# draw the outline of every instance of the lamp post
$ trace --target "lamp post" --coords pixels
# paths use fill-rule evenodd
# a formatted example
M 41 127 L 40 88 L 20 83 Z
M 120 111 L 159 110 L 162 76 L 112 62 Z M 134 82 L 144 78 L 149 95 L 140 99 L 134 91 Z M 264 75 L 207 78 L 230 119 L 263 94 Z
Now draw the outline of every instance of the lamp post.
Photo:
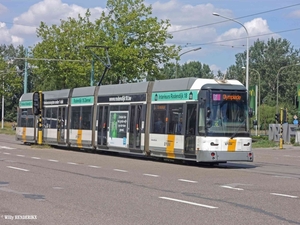
M 2 97 L 2 102 L 1 117 L 1 129 L 5 128 L 4 127 L 4 77 L 3 77 L 6 72 L 0 71 L 1 72 L 3 73 L 0 73 L 2 76 L 2 86 L 3 90 Z
M 231 18 L 229 18 L 225 16 L 223 16 L 217 13 L 213 13 L 214 16 L 219 16 L 226 19 L 230 20 L 239 24 L 245 29 L 247 36 L 246 54 L 246 87 L 247 93 L 249 90 L 249 34 L 247 29 L 243 24 L 236 20 Z M 249 118 L 247 115 L 247 127 L 249 127 Z M 247 103 L 249 98 L 248 96 L 248 92 L 247 94 Z
M 201 47 L 193 49 L 187 51 L 180 54 L 176 60 L 176 79 L 178 76 L 178 68 L 177 70 L 178 64 L 178 58 L 179 60 L 181 56 L 185 54 L 193 51 L 197 51 L 201 49 Z
M 280 68 L 277 74 L 276 81 L 277 79 L 276 97 L 276 113 L 278 113 L 278 94 L 279 80 L 279 75 L 282 70 L 288 67 L 300 65 L 300 63 L 298 63 L 296 64 L 284 66 Z
M 213 13 L 214 16 L 219 16 L 226 19 L 230 20 L 239 24 L 244 28 L 247 34 L 247 38 L 246 55 L 246 88 L 248 92 L 249 73 L 249 46 L 248 48 L 249 42 L 249 34 L 247 29 L 243 24 L 236 20 L 231 18 L 229 18 L 225 16 L 223 16 L 217 13 Z

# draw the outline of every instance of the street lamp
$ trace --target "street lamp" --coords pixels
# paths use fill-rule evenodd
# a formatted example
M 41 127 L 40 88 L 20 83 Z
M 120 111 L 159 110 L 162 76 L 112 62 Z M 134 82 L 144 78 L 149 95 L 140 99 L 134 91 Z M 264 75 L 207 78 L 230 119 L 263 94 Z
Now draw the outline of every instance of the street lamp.
M 248 92 L 249 73 L 249 46 L 248 48 L 249 42 L 249 34 L 247 29 L 243 24 L 236 20 L 231 18 L 226 17 L 214 12 L 213 15 L 215 16 L 219 16 L 226 19 L 230 20 L 239 24 L 244 28 L 247 34 L 247 43 L 246 50 L 247 48 L 246 53 L 246 88 Z M 248 97 L 247 98 L 248 100 Z
M 178 69 L 177 71 L 178 63 L 178 58 L 179 60 L 181 56 L 185 54 L 193 51 L 197 51 L 201 49 L 201 47 L 193 49 L 187 51 L 180 54 L 176 60 L 176 79 L 178 76 Z
M 0 71 L 1 72 L 3 73 L 0 73 L 2 76 L 2 86 L 3 90 L 2 97 L 2 106 L 1 113 L 2 111 L 1 116 L 1 127 L 3 130 L 4 126 L 4 74 L 8 73 L 6 72 L 3 70 L 4 71 Z
M 213 15 L 215 16 L 219 16 L 226 19 L 230 20 L 239 24 L 244 28 L 247 34 L 247 38 L 246 55 L 246 89 L 248 93 L 249 89 L 248 91 L 249 87 L 249 83 L 248 85 L 249 81 L 249 34 L 247 29 L 243 24 L 236 20 L 231 18 L 226 17 L 214 12 Z M 247 115 L 247 121 L 246 119 L 247 127 L 249 127 L 249 118 Z M 249 95 L 247 92 L 247 103 L 248 101 L 248 95 Z
M 279 80 L 279 75 L 282 70 L 288 67 L 300 65 L 300 63 L 296 63 L 298 64 L 289 65 L 281 67 L 278 72 L 277 75 L 276 80 L 277 78 L 277 84 L 276 99 L 276 113 L 278 113 L 278 94 Z

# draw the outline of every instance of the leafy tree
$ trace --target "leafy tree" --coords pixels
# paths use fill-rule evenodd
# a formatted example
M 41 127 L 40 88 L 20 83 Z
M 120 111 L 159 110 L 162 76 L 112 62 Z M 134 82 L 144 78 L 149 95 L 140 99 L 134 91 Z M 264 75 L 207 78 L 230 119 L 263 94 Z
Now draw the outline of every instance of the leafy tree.
M 90 13 L 88 10 L 83 18 L 79 15 L 77 19 L 69 18 L 66 20 L 61 20 L 60 26 L 54 25 L 49 27 L 43 22 L 37 30 L 37 35 L 43 40 L 33 48 L 33 54 L 35 58 L 47 58 L 56 59 L 62 61 L 39 61 L 33 62 L 36 66 L 35 72 L 41 75 L 36 77 L 35 83 L 43 90 L 67 88 L 89 85 L 90 72 L 92 56 L 94 56 L 95 62 L 95 71 L 99 72 L 96 79 L 100 79 L 104 66 L 99 59 L 105 62 L 105 52 L 100 48 L 85 49 L 85 46 L 94 45 L 108 46 L 110 59 L 112 66 L 109 72 L 109 75 L 104 78 L 103 83 L 135 82 L 143 79 L 152 80 L 159 76 L 159 65 L 166 63 L 178 55 L 178 49 L 174 46 L 166 46 L 166 40 L 173 37 L 166 32 L 170 24 L 168 20 L 164 21 L 158 21 L 156 17 L 151 17 L 152 11 L 151 6 L 145 6 L 142 0 L 107 0 L 107 8 L 95 22 L 90 22 Z M 68 59 L 77 60 L 87 60 L 87 63 L 79 63 L 63 61 Z
M 261 90 L 259 103 L 271 107 L 273 111 L 271 116 L 272 120 L 276 111 L 277 85 L 277 75 L 278 77 L 278 108 L 288 108 L 292 111 L 296 108 L 293 104 L 295 97 L 297 94 L 297 88 L 296 86 L 297 82 L 300 78 L 300 67 L 294 65 L 300 60 L 299 53 L 299 49 L 295 49 L 286 39 L 276 39 L 272 38 L 266 42 L 258 40 L 250 47 L 249 68 L 249 85 L 259 85 Z M 239 80 L 245 85 L 245 69 L 242 68 L 246 66 L 246 51 L 236 55 L 236 64 L 229 67 L 226 77 L 232 77 Z M 260 125 L 263 121 L 268 122 L 267 118 L 261 118 Z M 274 123 L 274 121 L 270 121 L 269 122 Z
M 18 60 L 11 60 L 14 58 L 19 58 L 24 56 L 24 47 L 22 46 L 15 47 L 12 45 L 7 46 L 2 44 L 0 47 L 0 76 L 1 80 L 0 87 L 0 95 L 4 97 L 5 103 L 4 108 L 5 106 L 5 121 L 9 121 L 16 120 L 16 111 L 18 104 L 19 99 L 23 93 L 23 79 L 22 72 L 18 72 L 17 68 L 18 69 L 23 67 L 21 66 L 25 64 Z
M 160 69 L 160 72 L 158 76 L 157 75 L 157 79 L 171 79 L 176 78 L 177 69 L 176 68 L 176 64 L 172 62 L 170 63 L 166 63 L 163 68 Z
M 183 64 L 179 70 L 179 77 L 189 77 L 208 78 L 213 78 L 214 76 L 208 65 L 204 64 L 202 65 L 200 62 L 196 61 L 191 61 L 191 62 Z

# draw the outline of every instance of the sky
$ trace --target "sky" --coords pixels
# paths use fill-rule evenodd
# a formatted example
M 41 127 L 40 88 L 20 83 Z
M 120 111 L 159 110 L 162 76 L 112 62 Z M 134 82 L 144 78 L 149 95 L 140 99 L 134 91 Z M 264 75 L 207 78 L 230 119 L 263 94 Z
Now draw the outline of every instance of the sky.
M 265 41 L 271 38 L 278 38 L 287 39 L 295 49 L 300 49 L 300 4 L 299 0 L 286 0 L 282 1 L 276 0 L 211 0 L 207 1 L 197 0 L 145 0 L 145 5 L 152 5 L 153 15 L 159 19 L 169 19 L 171 26 L 168 31 L 173 35 L 173 39 L 167 40 L 167 44 L 174 44 L 182 47 L 180 60 L 180 64 L 192 61 L 199 61 L 210 66 L 211 70 L 215 73 L 219 70 L 224 73 L 230 66 L 235 64 L 235 55 L 247 50 L 247 36 L 249 41 L 249 48 L 257 39 Z M 39 40 L 36 36 L 36 29 L 42 21 L 49 25 L 56 24 L 60 24 L 60 19 L 65 19 L 69 17 L 77 17 L 78 14 L 84 14 L 89 8 L 93 19 L 98 18 L 106 6 L 107 0 L 0 0 L 0 44 L 24 45 L 26 47 L 34 46 Z M 226 17 L 236 20 L 236 22 L 223 18 Z M 217 13 L 221 16 L 214 16 L 213 13 Z M 201 48 L 200 50 L 192 51 L 197 48 Z

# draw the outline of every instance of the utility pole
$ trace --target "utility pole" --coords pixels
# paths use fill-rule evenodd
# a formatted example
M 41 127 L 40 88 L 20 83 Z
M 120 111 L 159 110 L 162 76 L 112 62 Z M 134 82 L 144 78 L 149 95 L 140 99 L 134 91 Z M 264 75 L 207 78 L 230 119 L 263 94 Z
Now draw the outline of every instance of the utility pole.
M 27 80 L 28 76 L 27 72 L 28 68 L 28 64 L 27 60 L 28 56 L 28 50 L 29 49 L 25 48 L 25 66 L 24 71 L 25 69 L 24 78 L 24 94 L 27 93 L 27 85 L 28 81 Z

